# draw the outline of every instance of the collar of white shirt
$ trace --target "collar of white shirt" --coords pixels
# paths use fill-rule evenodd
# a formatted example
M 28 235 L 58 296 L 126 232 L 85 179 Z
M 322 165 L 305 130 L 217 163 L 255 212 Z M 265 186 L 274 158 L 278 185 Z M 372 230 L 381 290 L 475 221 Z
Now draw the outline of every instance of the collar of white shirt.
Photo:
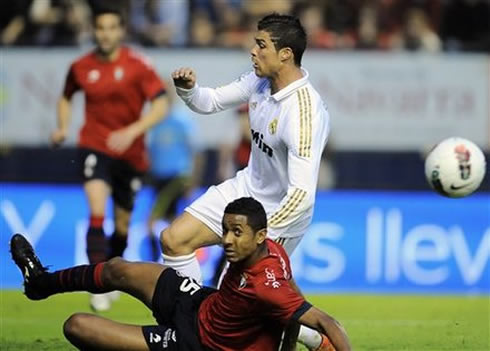
M 272 95 L 272 98 L 277 101 L 279 101 L 288 96 L 304 85 L 308 83 L 309 74 L 307 70 L 303 68 L 301 68 L 302 74 L 303 72 L 303 77 L 291 83 L 284 88 Z

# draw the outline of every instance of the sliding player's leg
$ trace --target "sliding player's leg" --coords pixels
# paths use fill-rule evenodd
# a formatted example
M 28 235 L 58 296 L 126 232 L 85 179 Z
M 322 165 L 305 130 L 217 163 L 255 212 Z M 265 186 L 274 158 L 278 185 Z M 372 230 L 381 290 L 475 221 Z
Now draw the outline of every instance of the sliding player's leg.
M 16 234 L 12 238 L 10 243 L 12 258 L 19 268 L 24 278 L 25 295 L 32 300 L 41 300 L 55 294 L 76 291 L 86 291 L 94 293 L 103 293 L 118 290 L 128 293 L 143 302 L 147 307 L 152 308 L 152 300 L 155 289 L 160 276 L 166 267 L 155 263 L 139 263 L 129 262 L 119 258 L 114 258 L 109 261 L 91 265 L 81 265 L 50 273 L 44 268 L 29 242 L 20 234 Z
M 202 300 L 215 290 L 202 288 L 189 278 L 180 277 L 175 271 L 153 263 L 130 263 L 117 258 L 109 261 L 108 266 L 103 269 L 102 281 L 129 293 L 143 302 L 152 310 L 158 325 L 150 325 L 142 326 L 123 324 L 93 315 L 83 314 L 75 314 L 67 320 L 64 326 L 64 334 L 72 344 L 83 350 L 127 350 L 174 351 L 181 350 L 183 345 L 195 349 L 200 345 L 194 317 Z
M 75 346 L 81 350 L 107 350 L 120 351 L 125 350 L 142 351 L 146 351 L 150 350 L 144 336 L 142 326 L 124 324 L 117 322 L 95 315 L 80 313 L 72 315 L 64 324 L 63 329 L 65 337 Z
M 95 293 L 104 293 L 117 289 L 128 293 L 137 298 L 152 310 L 155 306 L 154 297 L 158 283 L 161 291 L 164 284 L 164 278 L 165 266 L 153 263 L 132 263 L 119 258 L 93 265 L 82 265 L 50 273 L 43 266 L 30 244 L 22 235 L 17 234 L 12 237 L 10 246 L 13 259 L 23 274 L 25 291 L 27 297 L 34 300 L 40 300 L 54 294 L 72 291 L 89 291 Z M 71 343 L 80 349 L 87 350 L 91 349 L 104 350 L 158 350 L 153 347 L 153 341 L 157 342 L 162 336 L 167 328 L 162 325 L 154 326 L 138 326 L 119 323 L 101 317 L 88 314 L 74 314 L 65 322 L 63 330 L 66 337 Z M 176 350 L 175 347 L 168 350 Z

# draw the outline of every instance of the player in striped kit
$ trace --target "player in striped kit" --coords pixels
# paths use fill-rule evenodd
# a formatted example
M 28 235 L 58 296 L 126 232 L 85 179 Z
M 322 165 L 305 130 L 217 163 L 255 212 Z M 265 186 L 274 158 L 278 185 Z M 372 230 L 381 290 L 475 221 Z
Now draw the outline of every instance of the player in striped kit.
M 188 207 L 183 214 L 162 232 L 161 238 L 165 264 L 200 281 L 201 277 L 200 268 L 194 252 L 199 247 L 220 243 L 222 233 L 221 216 L 227 203 L 241 197 L 254 197 L 264 205 L 268 219 L 268 236 L 283 245 L 288 254 L 292 253 L 307 230 L 312 218 L 319 167 L 322 153 L 327 141 L 329 130 L 329 114 L 320 96 L 310 83 L 308 72 L 301 67 L 301 59 L 306 46 L 306 34 L 299 20 L 291 16 L 272 14 L 259 21 L 254 46 L 250 52 L 254 70 L 244 74 L 232 83 L 215 89 L 197 86 L 195 72 L 189 68 L 178 69 L 172 75 L 178 94 L 193 111 L 203 114 L 211 114 L 248 102 L 251 128 L 252 148 L 248 166 L 234 177 L 216 186 L 210 187 L 207 192 Z M 300 333 L 300 340 L 313 350 L 326 350 L 321 346 L 322 336 L 304 329 Z

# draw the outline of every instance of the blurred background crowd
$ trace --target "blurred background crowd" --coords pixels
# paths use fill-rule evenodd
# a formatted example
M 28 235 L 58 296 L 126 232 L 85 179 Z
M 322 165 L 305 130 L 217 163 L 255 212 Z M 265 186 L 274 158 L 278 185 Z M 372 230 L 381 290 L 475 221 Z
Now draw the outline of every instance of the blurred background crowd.
M 215 47 L 232 48 L 249 47 L 257 19 L 273 11 L 296 14 L 302 21 L 308 31 L 310 47 L 334 50 L 418 50 L 430 52 L 451 51 L 490 52 L 490 1 L 486 0 L 110 0 L 111 5 L 121 9 L 127 20 L 128 40 L 133 43 L 153 47 Z M 0 17 L 0 41 L 3 46 L 77 46 L 91 43 L 91 14 L 100 5 L 106 6 L 108 2 L 97 0 L 16 0 L 3 2 Z
M 319 189 L 342 188 L 427 189 L 423 171 L 423 150 L 443 135 L 459 134 L 472 137 L 479 131 L 486 130 L 487 91 L 485 73 L 487 69 L 486 56 L 471 53 L 490 53 L 490 0 L 11 0 L 3 1 L 0 16 L 0 41 L 5 58 L 0 75 L 2 79 L 0 106 L 3 112 L 0 121 L 8 132 L 0 141 L 0 181 L 76 182 L 75 171 L 55 166 L 49 167 L 41 173 L 29 170 L 49 164 L 62 165 L 61 159 L 71 160 L 75 155 L 74 138 L 64 148 L 53 153 L 47 144 L 48 136 L 55 124 L 55 102 L 68 62 L 93 45 L 92 14 L 100 8 L 109 6 L 123 13 L 127 30 L 126 41 L 132 45 L 141 46 L 158 65 L 162 77 L 192 52 L 192 65 L 204 64 L 200 72 L 206 84 L 214 84 L 215 74 L 205 75 L 218 67 L 228 80 L 235 76 L 226 74 L 225 61 L 231 60 L 239 73 L 242 68 L 237 51 L 252 47 L 257 20 L 272 12 L 293 14 L 299 17 L 309 36 L 310 58 L 309 68 L 315 71 L 315 83 L 324 94 L 334 117 L 332 137 L 325 152 L 319 182 Z M 192 174 L 192 186 L 209 186 L 228 178 L 247 163 L 250 146 L 247 112 L 241 108 L 229 112 L 233 121 L 224 127 L 225 117 L 197 121 L 186 107 L 177 105 L 165 125 L 149 135 L 148 142 L 153 154 L 153 177 L 167 179 L 169 174 Z M 425 53 L 442 53 L 431 56 L 435 62 L 418 62 L 409 54 L 414 51 Z M 358 141 L 360 131 L 362 135 L 386 132 L 382 142 L 372 145 L 376 138 Z M 24 133 L 19 115 L 30 116 L 33 126 Z M 220 128 L 239 130 L 228 139 L 218 135 Z M 198 50 L 202 48 L 229 48 L 227 59 L 217 50 Z M 186 166 L 175 170 L 175 159 L 186 160 Z M 361 52 L 374 51 L 379 55 L 372 61 Z M 50 58 L 40 63 L 34 57 L 43 52 Z M 43 51 L 47 47 L 63 47 L 55 52 Z M 392 140 L 387 137 L 393 130 L 397 136 Z M 449 55 L 458 57 L 450 62 L 445 59 Z M 172 155 L 159 160 L 157 154 Z M 27 158 L 35 160 L 31 163 L 21 162 Z M 463 118 L 466 123 L 455 128 Z M 30 50 L 10 50 L 19 47 Z M 325 64 L 336 69 L 324 69 Z M 224 83 L 220 76 L 215 82 Z M 366 120 L 363 128 L 358 122 Z M 488 146 L 478 138 L 482 147 Z M 469 59 L 472 65 L 463 66 Z M 187 150 L 179 154 L 174 150 Z

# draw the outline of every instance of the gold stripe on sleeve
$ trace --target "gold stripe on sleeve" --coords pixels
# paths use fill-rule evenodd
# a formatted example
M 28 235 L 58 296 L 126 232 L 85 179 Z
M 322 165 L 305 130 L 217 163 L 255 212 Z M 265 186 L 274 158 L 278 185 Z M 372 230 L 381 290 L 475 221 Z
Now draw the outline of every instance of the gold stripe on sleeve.
M 312 106 L 310 93 L 308 88 L 305 88 L 307 104 L 306 126 L 306 133 L 307 137 L 305 137 L 305 156 L 307 157 L 311 157 L 312 139 Z
M 301 90 L 298 90 L 297 94 L 298 98 L 299 109 L 300 127 L 300 131 L 299 151 L 301 157 L 301 150 L 303 149 L 304 145 L 304 122 L 305 107 L 303 102 L 303 98 Z
M 304 199 L 306 195 L 306 191 L 300 189 L 296 189 L 291 198 L 289 198 L 293 200 L 288 202 L 275 217 L 271 219 L 271 225 L 277 225 L 283 222 L 288 218 L 290 214 L 294 212 L 295 210 Z
M 299 196 L 300 189 L 295 189 L 294 191 L 288 199 L 286 203 L 277 211 L 271 217 L 269 221 L 269 224 L 273 224 L 278 221 L 278 220 L 288 209 L 296 201 L 296 197 Z

